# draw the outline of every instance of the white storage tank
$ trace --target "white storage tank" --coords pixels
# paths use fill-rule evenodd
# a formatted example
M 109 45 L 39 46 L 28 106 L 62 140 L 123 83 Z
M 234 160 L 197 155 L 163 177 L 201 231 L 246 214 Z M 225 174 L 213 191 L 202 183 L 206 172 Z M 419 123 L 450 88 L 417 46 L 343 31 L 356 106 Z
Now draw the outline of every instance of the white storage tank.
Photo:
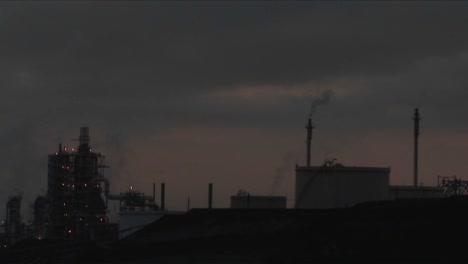
M 322 166 L 313 166 L 309 167 L 296 166 L 295 208 L 336 208 L 349 207 L 361 202 L 372 201 L 387 200 L 389 193 L 389 180 L 390 168 L 374 167 L 348 167 L 338 164 L 327 163 Z

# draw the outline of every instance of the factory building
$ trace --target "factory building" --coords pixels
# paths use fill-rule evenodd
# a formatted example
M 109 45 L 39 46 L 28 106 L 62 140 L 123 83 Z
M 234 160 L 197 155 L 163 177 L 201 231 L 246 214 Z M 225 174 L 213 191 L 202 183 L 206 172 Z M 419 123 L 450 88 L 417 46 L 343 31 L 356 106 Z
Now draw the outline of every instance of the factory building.
M 337 208 L 350 207 L 362 202 L 404 199 L 439 198 L 444 196 L 444 188 L 433 186 L 389 186 L 390 168 L 366 167 L 348 167 L 341 164 L 335 164 L 331 162 L 325 162 L 324 166 L 296 166 L 296 180 L 295 191 L 296 189 L 295 204 L 295 208 Z
M 36 239 L 85 240 L 111 240 L 128 235 L 168 213 L 164 208 L 164 182 L 161 187 L 161 208 L 155 204 L 155 191 L 153 185 L 153 197 L 146 196 L 142 193 L 133 190 L 117 195 L 110 195 L 110 183 L 104 176 L 103 169 L 108 167 L 104 164 L 104 155 L 92 151 L 90 144 L 89 129 L 85 127 L 80 127 L 79 145 L 75 148 L 68 148 L 59 144 L 58 150 L 53 154 L 48 155 L 47 195 L 36 197 L 33 207 L 34 211 L 34 219 L 32 225 L 32 233 L 27 236 Z M 21 196 L 10 197 L 7 206 L 7 217 L 5 227 L 5 240 L 11 245 L 25 238 L 24 224 L 21 223 L 20 210 Z M 120 200 L 120 225 L 111 223 L 107 216 L 108 200 Z
M 110 238 L 117 235 L 117 226 L 110 224 L 106 215 L 107 203 L 107 199 L 109 192 L 109 183 L 102 173 L 104 156 L 99 153 L 93 152 L 89 144 L 89 131 L 87 127 L 80 128 L 79 147 L 68 149 L 60 144 L 57 152 L 48 156 L 48 174 L 47 209 L 47 227 L 46 234 L 47 238 L 85 240 Z M 40 215 L 40 207 L 42 206 L 39 201 L 37 211 Z M 43 225 L 38 221 L 37 226 Z M 104 189 L 104 198 L 102 197 Z
M 332 208 L 349 207 L 361 202 L 383 200 L 388 200 L 389 177 L 390 168 L 362 167 L 346 167 L 341 164 L 334 164 L 331 162 L 327 162 L 322 166 L 300 167 L 296 166 L 295 205 L 296 208 Z
M 362 167 L 347 167 L 339 163 L 335 164 L 335 159 L 331 160 L 326 160 L 322 166 L 311 166 L 311 144 L 313 125 L 310 117 L 306 127 L 307 131 L 306 144 L 306 166 L 296 166 L 295 201 L 295 208 L 332 208 L 349 207 L 361 202 L 381 200 L 387 200 L 389 183 L 390 168 Z
M 269 209 L 286 209 L 287 205 L 287 201 L 286 197 L 282 196 L 254 196 L 247 192 L 242 190 L 237 193 L 237 195 L 231 196 L 230 208 L 234 209 L 245 208 L 251 208 L 260 209 L 264 208 Z
M 155 202 L 155 187 L 153 183 L 153 196 L 146 196 L 144 193 L 134 190 L 131 185 L 129 191 L 116 195 L 110 195 L 109 200 L 119 200 L 119 240 L 139 230 L 148 224 L 152 223 L 166 214 L 168 213 L 164 210 L 160 210 L 159 206 Z
M 438 198 L 444 196 L 444 188 L 432 186 L 418 186 L 418 148 L 419 126 L 420 117 L 418 109 L 415 109 L 415 114 L 413 118 L 415 126 L 414 131 L 414 182 L 413 186 L 389 186 L 390 168 L 372 167 L 351 167 L 340 164 L 335 164 L 333 160 L 327 161 L 321 166 L 311 166 L 310 158 L 311 154 L 311 143 L 313 126 L 310 117 L 306 127 L 307 131 L 306 144 L 306 166 L 296 166 L 295 203 L 295 208 L 335 208 L 350 207 L 362 202 L 402 199 L 429 198 Z

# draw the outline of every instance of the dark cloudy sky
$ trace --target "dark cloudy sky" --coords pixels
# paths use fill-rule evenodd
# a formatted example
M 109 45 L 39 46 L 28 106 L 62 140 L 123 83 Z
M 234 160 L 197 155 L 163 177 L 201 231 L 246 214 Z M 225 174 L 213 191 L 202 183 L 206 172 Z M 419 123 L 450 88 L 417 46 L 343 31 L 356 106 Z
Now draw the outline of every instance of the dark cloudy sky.
M 173 210 L 185 210 L 188 195 L 193 207 L 206 207 L 208 182 L 214 183 L 214 207 L 228 207 L 230 196 L 242 188 L 253 194 L 288 195 L 290 205 L 294 203 L 294 166 L 305 162 L 305 123 L 313 102 L 328 94 L 330 100 L 316 108 L 312 118 L 315 125 L 312 147 L 312 164 L 321 164 L 325 158 L 334 158 L 346 165 L 391 167 L 391 184 L 412 184 L 412 115 L 415 107 L 419 107 L 422 115 L 420 145 L 420 180 L 426 185 L 436 184 L 437 175 L 456 175 L 463 178 L 468 170 L 468 143 L 466 115 L 468 111 L 468 4 L 464 2 L 255 2 L 249 1 L 177 2 L 90 2 L 0 2 L 0 123 L 0 196 L 1 208 L 10 194 L 22 193 L 26 208 L 36 195 L 46 193 L 47 154 L 55 152 L 59 142 L 68 145 L 76 144 L 80 126 L 90 126 L 93 150 L 105 154 L 112 193 L 124 192 L 130 184 L 147 193 L 152 192 L 151 182 L 166 182 L 167 206 Z

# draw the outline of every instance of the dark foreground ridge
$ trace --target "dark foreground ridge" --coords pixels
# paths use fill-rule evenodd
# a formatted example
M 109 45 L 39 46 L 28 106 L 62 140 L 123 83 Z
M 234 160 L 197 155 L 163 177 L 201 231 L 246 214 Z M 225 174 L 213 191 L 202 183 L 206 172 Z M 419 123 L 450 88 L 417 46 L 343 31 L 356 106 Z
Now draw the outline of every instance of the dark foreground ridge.
M 233 263 L 316 263 L 372 260 L 378 263 L 448 263 L 468 259 L 465 250 L 468 240 L 468 196 L 458 196 L 448 198 L 416 199 L 363 203 L 351 208 L 335 209 L 194 209 L 182 215 L 168 215 L 149 225 L 125 239 L 118 241 L 75 242 L 67 241 L 25 241 L 10 249 L 1 251 L 1 263 L 152 263 L 162 259 L 167 263 L 183 263 L 200 262 L 204 263 L 228 260 Z

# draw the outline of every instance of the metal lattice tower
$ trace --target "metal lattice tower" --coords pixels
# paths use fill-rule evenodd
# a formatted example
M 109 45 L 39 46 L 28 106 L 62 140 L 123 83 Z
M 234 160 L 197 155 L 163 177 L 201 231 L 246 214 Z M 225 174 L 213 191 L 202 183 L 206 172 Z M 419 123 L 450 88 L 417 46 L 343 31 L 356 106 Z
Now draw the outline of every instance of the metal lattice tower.
M 107 236 L 109 226 L 106 214 L 107 204 L 107 200 L 109 193 L 109 182 L 103 175 L 103 168 L 108 167 L 103 164 L 104 156 L 91 150 L 89 132 L 87 127 L 80 128 L 79 147 L 68 149 L 60 144 L 58 151 L 54 154 L 49 155 L 48 168 L 48 192 L 46 197 L 48 205 L 47 216 L 47 232 L 46 236 L 49 238 L 90 240 L 102 238 Z
M 463 180 L 458 178 L 455 176 L 440 176 L 439 174 L 438 179 L 438 187 L 444 188 L 444 195 L 447 196 L 454 196 L 468 194 L 468 181 Z

